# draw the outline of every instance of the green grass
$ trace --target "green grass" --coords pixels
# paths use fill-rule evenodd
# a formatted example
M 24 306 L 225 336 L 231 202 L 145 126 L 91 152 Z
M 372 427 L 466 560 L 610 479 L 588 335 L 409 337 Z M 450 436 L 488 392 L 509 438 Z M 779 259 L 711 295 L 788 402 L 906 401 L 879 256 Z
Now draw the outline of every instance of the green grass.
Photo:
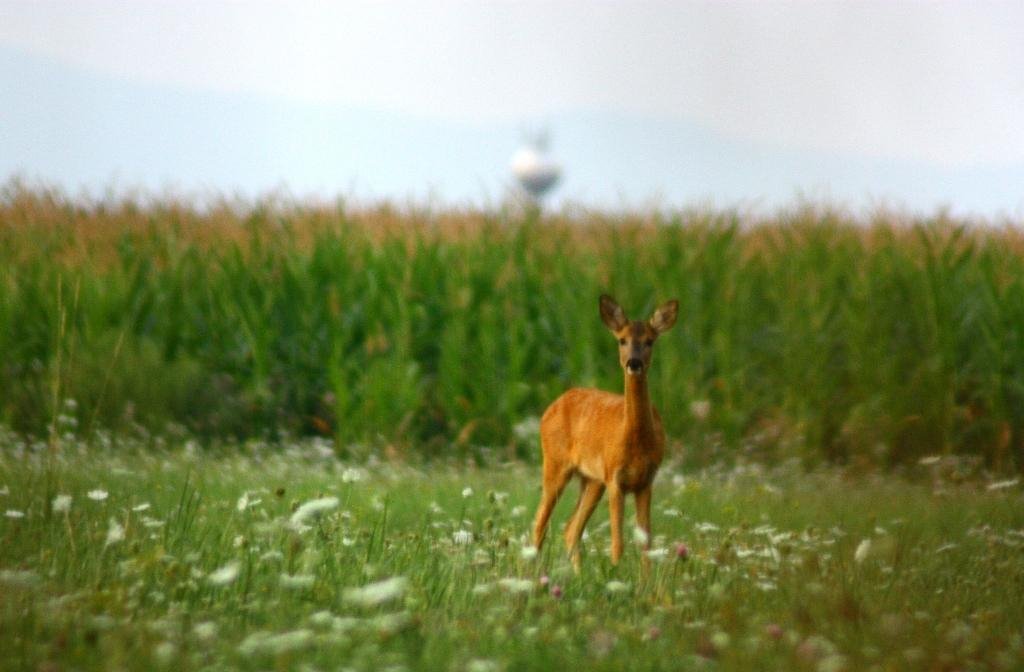
M 561 214 L 370 209 L 278 203 L 216 204 L 202 211 L 182 202 L 137 199 L 84 202 L 10 183 L 0 193 L 0 423 L 33 435 L 56 434 L 60 416 L 86 435 L 100 428 L 118 433 L 183 431 L 208 439 L 327 435 L 349 456 L 384 449 L 402 454 L 480 456 L 489 448 L 534 460 L 536 448 L 516 439 L 515 425 L 534 417 L 571 384 L 622 389 L 613 343 L 597 316 L 597 295 L 609 291 L 637 318 L 671 296 L 680 299 L 680 323 L 658 343 L 650 384 L 671 437 L 716 449 L 691 456 L 702 465 L 737 456 L 888 467 L 910 465 L 926 455 L 971 455 L 993 471 L 1024 469 L 1024 239 L 1018 229 L 985 227 L 946 218 L 852 217 L 826 210 L 800 209 L 755 221 L 729 212 L 646 213 L 617 216 L 581 212 Z M 60 406 L 65 398 L 79 402 L 71 411 Z
M 533 560 L 521 552 L 537 498 L 537 470 L 518 463 L 477 468 L 452 462 L 421 468 L 383 462 L 357 468 L 338 461 L 321 441 L 272 446 L 254 442 L 219 452 L 177 444 L 162 447 L 122 440 L 118 448 L 67 440 L 58 455 L 5 434 L 0 444 L 0 669 L 155 669 L 480 670 L 619 669 L 852 670 L 1019 669 L 1024 665 L 1024 507 L 1019 486 L 954 485 L 923 465 L 918 485 L 890 477 L 845 478 L 833 470 L 808 474 L 790 467 L 682 474 L 676 462 L 665 466 L 655 487 L 655 548 L 667 550 L 646 575 L 632 543 L 618 569 L 609 564 L 605 506 L 589 525 L 582 575 L 572 574 L 556 532 L 572 503 L 564 500 L 556 510 L 554 542 Z M 401 576 L 396 597 L 376 606 L 359 603 L 348 590 Z M 290 524 L 298 505 L 323 497 L 337 497 L 337 505 L 297 527 Z M 71 496 L 67 510 L 53 504 L 59 495 Z M 687 545 L 688 558 L 676 558 L 677 544 Z

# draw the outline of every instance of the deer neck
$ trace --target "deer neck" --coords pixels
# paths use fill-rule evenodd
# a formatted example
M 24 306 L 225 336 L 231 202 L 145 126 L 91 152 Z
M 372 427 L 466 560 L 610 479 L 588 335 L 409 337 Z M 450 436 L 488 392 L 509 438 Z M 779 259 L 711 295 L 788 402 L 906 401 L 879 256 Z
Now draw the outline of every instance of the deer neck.
M 626 437 L 643 444 L 654 436 L 653 428 L 654 424 L 652 407 L 649 395 L 646 374 L 636 375 L 625 374 L 625 431 Z

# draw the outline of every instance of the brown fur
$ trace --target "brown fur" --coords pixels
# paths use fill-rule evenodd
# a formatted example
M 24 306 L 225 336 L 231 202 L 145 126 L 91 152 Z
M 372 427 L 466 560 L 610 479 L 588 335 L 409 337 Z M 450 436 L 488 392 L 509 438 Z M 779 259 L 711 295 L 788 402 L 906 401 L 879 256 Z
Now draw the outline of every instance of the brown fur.
M 630 322 L 611 297 L 602 296 L 599 304 L 602 319 L 619 341 L 619 360 L 625 374 L 625 395 L 620 395 L 596 389 L 572 388 L 549 405 L 541 420 L 541 441 L 543 457 L 543 493 L 534 524 L 533 544 L 538 548 L 542 545 L 552 510 L 569 480 L 577 474 L 581 480 L 580 498 L 565 530 L 565 541 L 575 566 L 579 566 L 578 544 L 585 526 L 604 491 L 608 489 L 611 518 L 611 555 L 613 564 L 618 562 L 622 552 L 622 515 L 624 495 L 632 492 L 636 498 L 638 526 L 646 532 L 649 546 L 651 486 L 663 457 L 665 440 L 661 419 L 650 401 L 646 379 L 655 339 L 674 324 L 678 308 L 676 300 L 662 305 L 647 322 Z

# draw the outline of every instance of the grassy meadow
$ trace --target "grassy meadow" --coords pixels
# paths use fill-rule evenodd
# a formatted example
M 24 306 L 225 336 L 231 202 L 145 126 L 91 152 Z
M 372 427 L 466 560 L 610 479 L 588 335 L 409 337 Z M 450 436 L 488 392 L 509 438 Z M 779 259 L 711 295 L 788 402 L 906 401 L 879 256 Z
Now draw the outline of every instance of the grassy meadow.
M 646 573 L 634 542 L 617 568 L 610 565 L 606 506 L 600 506 L 588 528 L 581 575 L 572 572 L 557 532 L 567 515 L 574 491 L 556 509 L 552 540 L 538 556 L 524 546 L 537 497 L 537 469 L 516 461 L 475 468 L 452 462 L 420 468 L 394 462 L 356 465 L 340 461 L 322 439 L 274 447 L 254 441 L 215 453 L 193 445 L 104 447 L 71 442 L 58 454 L 35 448 L 8 433 L 0 441 L 0 669 L 371 670 L 729 669 L 734 670 L 1012 670 L 1024 667 L 1024 508 L 1019 487 L 1007 481 L 981 486 L 947 481 L 939 464 L 920 466 L 925 476 L 917 485 L 885 476 L 844 477 L 836 470 L 809 473 L 794 465 L 683 472 L 677 462 L 665 466 L 655 487 L 653 548 Z

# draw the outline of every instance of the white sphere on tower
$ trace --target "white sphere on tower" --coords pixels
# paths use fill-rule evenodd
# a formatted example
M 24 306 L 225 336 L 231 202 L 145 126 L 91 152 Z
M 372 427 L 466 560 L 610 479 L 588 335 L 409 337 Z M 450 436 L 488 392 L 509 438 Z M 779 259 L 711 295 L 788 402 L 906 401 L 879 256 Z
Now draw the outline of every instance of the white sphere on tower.
M 522 188 L 535 199 L 539 199 L 554 187 L 561 176 L 561 167 L 547 155 L 548 140 L 546 135 L 542 134 L 534 138 L 516 152 L 512 157 L 511 168 L 514 176 Z

